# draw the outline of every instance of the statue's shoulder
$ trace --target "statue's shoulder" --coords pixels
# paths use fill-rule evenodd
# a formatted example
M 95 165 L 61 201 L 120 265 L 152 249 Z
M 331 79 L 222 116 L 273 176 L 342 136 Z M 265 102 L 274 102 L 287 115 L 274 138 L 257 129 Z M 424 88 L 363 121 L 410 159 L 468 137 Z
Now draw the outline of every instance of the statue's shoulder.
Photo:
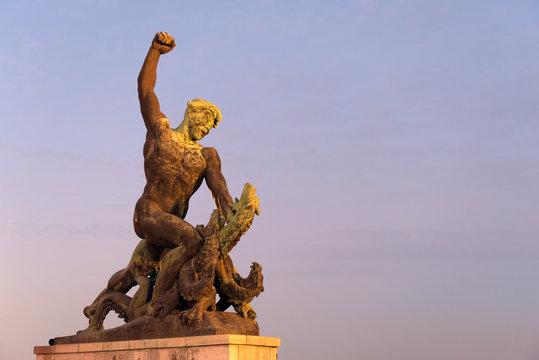
M 156 120 L 154 126 L 156 131 L 163 130 L 165 129 L 170 130 L 170 123 L 167 117 L 163 115 Z
M 202 153 L 205 154 L 210 155 L 208 156 L 213 156 L 217 155 L 218 157 L 218 153 L 217 150 L 213 147 L 202 147 L 201 150 Z
M 171 129 L 169 119 L 165 116 L 161 116 L 156 119 L 153 123 L 152 128 L 149 128 L 147 132 L 147 136 L 156 140 L 162 140 L 171 137 Z
M 201 152 L 203 156 L 206 160 L 207 161 L 211 162 L 216 161 L 220 161 L 219 155 L 216 149 L 212 147 L 203 147 L 201 150 Z

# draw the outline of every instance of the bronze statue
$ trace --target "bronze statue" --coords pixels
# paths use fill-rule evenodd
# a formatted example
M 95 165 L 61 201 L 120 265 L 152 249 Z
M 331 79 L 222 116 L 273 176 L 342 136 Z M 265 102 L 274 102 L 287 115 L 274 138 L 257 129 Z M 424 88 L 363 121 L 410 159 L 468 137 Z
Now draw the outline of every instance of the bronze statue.
M 136 204 L 133 218 L 135 232 L 142 239 L 135 249 L 128 266 L 113 275 L 105 288 L 84 312 L 89 321 L 89 328 L 79 333 L 85 334 L 97 332 L 103 329 L 102 324 L 108 312 L 113 310 L 128 323 L 141 317 L 162 318 L 176 316 L 184 326 L 193 327 L 201 326 L 203 314 L 209 311 L 223 311 L 232 305 L 240 317 L 254 320 L 256 315 L 249 302 L 263 290 L 263 279 L 260 265 L 254 262 L 248 278 L 242 278 L 234 267 L 228 253 L 250 226 L 254 216 L 259 214 L 258 198 L 252 185 L 246 184 L 240 199 L 233 202 L 221 169 L 221 161 L 215 148 L 201 146 L 198 142 L 217 126 L 222 117 L 218 107 L 199 98 L 188 102 L 183 120 L 177 128 L 171 128 L 168 118 L 162 113 L 154 89 L 156 82 L 156 70 L 160 56 L 173 50 L 175 46 L 174 38 L 167 33 L 161 32 L 155 35 L 138 77 L 138 93 L 141 111 L 147 131 L 143 152 L 144 158 L 144 169 L 147 182 L 142 195 Z M 191 197 L 200 186 L 204 179 L 217 205 L 207 225 L 194 227 L 184 220 Z M 137 284 L 138 289 L 132 298 L 125 294 Z M 221 299 L 216 303 L 216 293 Z

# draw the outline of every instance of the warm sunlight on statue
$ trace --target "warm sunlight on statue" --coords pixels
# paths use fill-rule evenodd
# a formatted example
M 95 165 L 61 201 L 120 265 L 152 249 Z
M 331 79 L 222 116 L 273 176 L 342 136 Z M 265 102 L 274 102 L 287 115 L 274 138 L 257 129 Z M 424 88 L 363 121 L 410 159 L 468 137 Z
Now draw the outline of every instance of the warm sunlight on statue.
M 221 169 L 221 161 L 215 148 L 201 146 L 198 141 L 205 137 L 223 118 L 217 106 L 201 99 L 188 100 L 183 120 L 177 128 L 171 128 L 169 120 L 161 111 L 159 102 L 154 90 L 157 76 L 156 71 L 160 56 L 174 50 L 175 39 L 164 31 L 155 35 L 138 77 L 138 94 L 142 116 L 146 127 L 146 139 L 143 149 L 146 184 L 142 195 L 136 204 L 133 219 L 135 233 L 141 238 L 126 268 L 119 271 L 110 278 L 106 287 L 83 312 L 89 320 L 89 327 L 75 336 L 96 340 L 101 336 L 123 338 L 116 329 L 103 331 L 103 320 L 112 309 L 129 324 L 123 326 L 139 326 L 142 332 L 150 328 L 152 333 L 140 335 L 150 337 L 177 336 L 204 334 L 213 331 L 220 333 L 220 327 L 228 327 L 222 331 L 241 334 L 258 335 L 258 326 L 254 320 L 256 315 L 249 302 L 263 290 L 263 279 L 260 265 L 254 262 L 248 277 L 243 278 L 236 272 L 228 253 L 250 227 L 255 214 L 259 214 L 258 198 L 252 185 L 246 183 L 240 199 L 233 202 Z M 191 196 L 198 190 L 204 180 L 215 201 L 216 206 L 207 225 L 193 226 L 184 220 Z M 125 294 L 137 284 L 137 289 L 132 298 Z M 222 312 L 232 305 L 237 314 Z M 70 337 L 56 338 L 57 342 Z M 144 319 L 131 323 L 132 319 Z

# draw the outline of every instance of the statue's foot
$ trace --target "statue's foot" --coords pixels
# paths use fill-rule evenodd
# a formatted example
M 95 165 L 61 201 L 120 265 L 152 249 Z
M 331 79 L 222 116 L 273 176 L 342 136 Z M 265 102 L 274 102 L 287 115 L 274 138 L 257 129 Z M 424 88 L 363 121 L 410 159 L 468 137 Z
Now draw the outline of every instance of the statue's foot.
M 252 319 L 250 320 L 255 320 L 257 316 L 256 312 L 252 308 L 248 311 L 247 316 L 247 318 Z
M 181 312 L 180 315 L 180 320 L 185 324 L 189 326 L 197 326 L 201 324 L 202 320 L 202 315 L 204 311 L 201 308 L 198 304 L 195 304 L 192 308 Z
M 241 316 L 245 318 L 248 318 L 252 320 L 256 319 L 257 315 L 253 308 L 252 307 L 249 303 L 242 303 L 240 304 L 233 305 L 233 306 L 236 312 Z

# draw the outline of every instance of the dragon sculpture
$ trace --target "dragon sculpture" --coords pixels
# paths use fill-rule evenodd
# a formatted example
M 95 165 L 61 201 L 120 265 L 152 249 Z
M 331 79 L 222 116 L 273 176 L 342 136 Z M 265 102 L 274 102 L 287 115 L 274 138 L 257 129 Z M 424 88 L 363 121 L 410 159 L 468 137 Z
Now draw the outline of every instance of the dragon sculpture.
M 78 333 L 96 332 L 103 329 L 103 322 L 110 311 L 116 312 L 126 323 L 146 315 L 157 317 L 163 317 L 169 314 L 178 314 L 183 323 L 190 326 L 195 326 L 201 322 L 202 314 L 207 311 L 225 311 L 231 306 L 242 317 L 254 320 L 257 315 L 249 303 L 263 291 L 262 267 L 256 261 L 252 265 L 249 275 L 245 278 L 241 277 L 236 270 L 228 254 L 250 227 L 254 217 L 260 213 L 259 200 L 255 193 L 255 188 L 246 182 L 240 199 L 236 199 L 232 206 L 233 214 L 226 225 L 218 210 L 214 210 L 206 227 L 199 224 L 196 228 L 203 237 L 205 243 L 197 254 L 183 263 L 177 279 L 172 287 L 157 299 L 155 306 L 151 308 L 150 304 L 154 284 L 159 275 L 161 261 L 165 255 L 174 257 L 176 249 L 162 249 L 157 251 L 149 246 L 143 238 L 137 246 L 127 267 L 114 274 L 109 281 L 107 286 L 98 296 L 92 304 L 84 309 L 84 314 L 89 320 L 88 328 Z M 138 284 L 138 288 L 132 298 L 125 294 Z M 217 293 L 220 301 L 215 302 Z

